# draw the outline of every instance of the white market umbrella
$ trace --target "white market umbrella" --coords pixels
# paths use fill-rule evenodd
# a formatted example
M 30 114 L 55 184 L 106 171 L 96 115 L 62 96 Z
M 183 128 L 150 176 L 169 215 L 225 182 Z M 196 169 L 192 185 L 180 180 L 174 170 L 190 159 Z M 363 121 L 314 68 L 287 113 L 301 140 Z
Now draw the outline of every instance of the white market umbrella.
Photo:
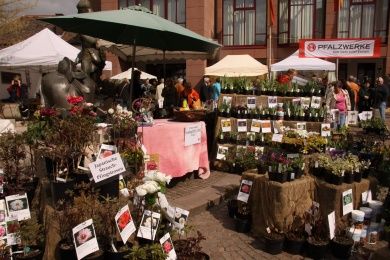
M 129 79 L 130 81 L 132 74 L 132 69 L 128 69 L 128 70 L 118 74 L 110 78 L 111 79 L 119 80 L 124 79 Z M 141 73 L 141 79 L 145 80 L 146 79 L 157 79 L 157 77 L 153 75 L 147 73 L 140 70 L 139 70 Z M 134 68 L 134 70 L 137 70 L 137 68 Z
M 305 71 L 319 71 L 323 70 L 334 71 L 336 68 L 335 63 L 334 63 L 317 58 L 300 58 L 299 55 L 298 50 L 291 55 L 285 59 L 277 63 L 271 65 L 271 71 L 286 71 L 290 69 L 293 69 Z

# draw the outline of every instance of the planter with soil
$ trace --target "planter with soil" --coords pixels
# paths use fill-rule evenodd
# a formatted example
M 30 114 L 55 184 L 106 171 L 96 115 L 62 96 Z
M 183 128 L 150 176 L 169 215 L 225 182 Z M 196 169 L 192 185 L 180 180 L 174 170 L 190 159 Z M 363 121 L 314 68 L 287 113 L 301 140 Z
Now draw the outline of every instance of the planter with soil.
M 354 181 L 354 174 L 351 172 L 345 172 L 344 177 L 344 182 L 348 184 L 352 184 Z
M 283 183 L 287 181 L 287 173 L 270 172 L 268 174 L 270 182 L 271 181 L 277 181 L 275 182 Z
M 345 236 L 336 236 L 331 242 L 331 251 L 333 255 L 334 256 L 338 258 L 347 259 L 350 257 L 351 253 L 351 249 L 354 243 L 353 239 L 350 238 Z
M 123 242 L 119 241 L 117 242 L 115 242 L 115 247 L 117 251 L 118 252 L 112 252 L 114 251 L 110 250 L 104 252 L 104 259 L 109 260 L 120 260 L 125 259 L 125 256 L 129 254 L 131 250 L 130 248 L 133 246 L 124 246 Z
M 284 235 L 279 233 L 273 232 L 272 232 L 264 235 L 265 243 L 265 251 L 270 254 L 275 255 L 282 253 L 283 249 L 284 239 Z
M 238 207 L 238 203 L 237 199 L 232 199 L 227 202 L 228 212 L 229 217 L 233 218 L 237 215 Z
M 359 182 L 360 184 L 362 177 L 362 173 L 360 170 L 359 172 L 355 172 L 354 175 L 354 180 L 355 182 Z
M 297 255 L 302 253 L 304 244 L 305 244 L 305 238 L 303 237 L 296 236 L 296 235 L 291 233 L 287 233 L 286 235 L 285 246 L 285 251 L 291 254 Z
M 67 243 L 63 240 L 61 240 L 57 245 L 57 249 L 61 260 L 75 260 L 77 259 L 76 252 L 75 248 L 73 244 L 69 244 Z
M 314 259 L 324 259 L 326 254 L 329 241 L 320 240 L 312 239 L 314 238 L 309 238 L 307 241 L 307 246 L 306 248 L 307 256 Z

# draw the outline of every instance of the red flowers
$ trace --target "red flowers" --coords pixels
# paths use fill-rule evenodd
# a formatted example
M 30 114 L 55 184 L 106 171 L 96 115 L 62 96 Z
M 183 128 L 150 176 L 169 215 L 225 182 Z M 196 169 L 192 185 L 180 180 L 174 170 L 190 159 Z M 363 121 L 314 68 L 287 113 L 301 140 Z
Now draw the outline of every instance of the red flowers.
M 125 227 L 126 227 L 131 220 L 131 216 L 129 212 L 130 211 L 125 211 L 119 218 L 117 222 L 118 226 L 121 232 Z
M 47 117 L 53 116 L 57 114 L 56 110 L 52 108 L 41 108 L 39 112 L 40 116 Z
M 73 105 L 76 105 L 84 101 L 84 98 L 81 96 L 68 96 L 67 98 L 67 102 Z
M 167 254 L 172 250 L 172 246 L 170 242 L 171 241 L 166 241 L 165 243 L 164 241 L 163 248 L 165 253 Z

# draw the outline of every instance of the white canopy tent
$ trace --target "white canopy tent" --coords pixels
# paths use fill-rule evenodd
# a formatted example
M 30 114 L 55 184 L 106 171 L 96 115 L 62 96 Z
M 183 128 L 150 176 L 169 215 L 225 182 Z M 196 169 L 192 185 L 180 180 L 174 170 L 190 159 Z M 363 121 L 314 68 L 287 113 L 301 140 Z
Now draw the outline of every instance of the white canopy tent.
M 0 71 L 21 74 L 23 82 L 30 83 L 29 97 L 34 97 L 39 90 L 42 73 L 44 73 L 56 70 L 59 63 L 65 56 L 74 61 L 80 51 L 79 49 L 69 44 L 60 37 L 47 28 L 46 28 L 29 38 L 12 46 L 0 50 Z M 6 89 L 11 82 L 1 82 L 0 89 L 0 99 L 9 98 Z M 111 62 L 106 62 L 105 70 L 111 70 L 112 66 Z
M 286 71 L 290 69 L 293 69 L 305 71 L 311 70 L 309 71 L 321 71 L 325 70 L 330 71 L 335 71 L 336 67 L 334 63 L 317 58 L 300 58 L 298 52 L 298 50 L 291 55 L 285 59 L 277 63 L 271 65 L 271 71 L 273 72 L 282 71 Z
M 131 76 L 131 72 L 132 68 L 128 69 L 128 70 L 118 74 L 110 78 L 113 79 L 119 80 L 122 79 L 129 79 L 130 81 L 132 74 Z M 157 77 L 153 75 L 147 73 L 140 70 L 139 70 L 141 73 L 141 79 L 157 79 Z M 137 68 L 134 68 L 134 70 L 137 70 Z
M 249 55 L 245 54 L 246 55 L 228 55 L 215 64 L 209 67 L 205 67 L 205 75 L 212 76 L 240 77 L 241 76 L 253 77 L 263 75 L 268 73 L 268 69 L 267 66 L 261 63 Z

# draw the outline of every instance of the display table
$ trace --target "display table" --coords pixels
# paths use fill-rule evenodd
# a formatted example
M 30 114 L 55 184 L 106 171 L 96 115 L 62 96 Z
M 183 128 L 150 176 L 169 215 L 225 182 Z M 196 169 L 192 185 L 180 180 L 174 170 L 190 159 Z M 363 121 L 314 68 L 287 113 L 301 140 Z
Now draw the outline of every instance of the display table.
M 204 122 L 193 122 L 189 123 L 181 122 L 175 122 L 164 119 L 154 120 L 154 125 L 152 126 L 138 127 L 138 133 L 142 136 L 142 140 L 148 154 L 158 154 L 159 158 L 159 170 L 173 177 L 180 177 L 185 175 L 185 174 L 199 169 L 200 177 L 207 178 L 210 172 L 208 155 L 206 127 Z M 188 146 L 185 146 L 185 128 L 192 126 L 201 126 L 201 139 L 200 143 Z
M 261 235 L 265 233 L 268 226 L 273 226 L 281 230 L 286 231 L 288 226 L 292 223 L 294 214 L 302 216 L 305 211 L 312 205 L 312 199 L 314 195 L 314 191 L 315 187 L 313 178 L 309 176 L 304 176 L 297 180 L 291 181 L 293 182 L 280 183 L 268 180 L 268 174 L 262 175 L 248 171 L 243 174 L 242 179 L 252 180 L 253 184 L 249 201 L 252 212 L 252 232 L 257 235 Z
M 315 200 L 320 203 L 320 211 L 324 219 L 327 219 L 327 215 L 335 210 L 336 224 L 342 220 L 342 193 L 347 190 L 352 189 L 353 195 L 353 208 L 358 209 L 361 205 L 362 193 L 370 189 L 371 189 L 373 196 L 376 192 L 377 181 L 374 177 L 369 177 L 369 179 L 362 179 L 360 183 L 356 182 L 349 184 L 344 183 L 341 185 L 336 185 L 330 184 L 321 179 L 316 178 L 316 193 Z

